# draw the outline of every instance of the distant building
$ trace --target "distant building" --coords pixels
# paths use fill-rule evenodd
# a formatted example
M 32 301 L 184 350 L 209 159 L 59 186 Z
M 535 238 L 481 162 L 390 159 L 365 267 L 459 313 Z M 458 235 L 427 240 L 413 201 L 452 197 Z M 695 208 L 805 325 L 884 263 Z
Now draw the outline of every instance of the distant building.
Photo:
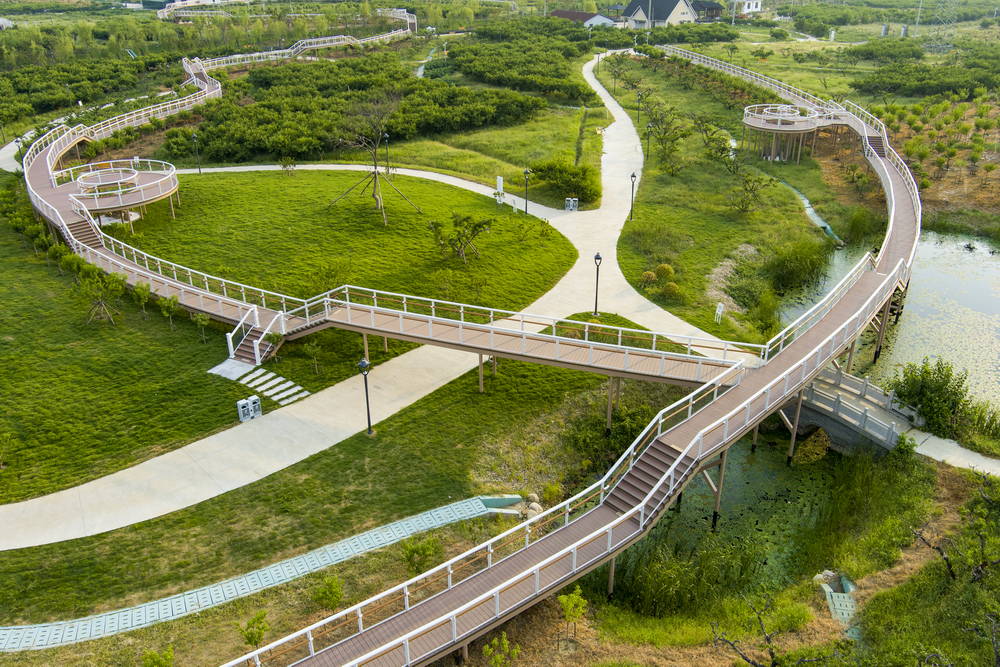
M 721 18 L 724 8 L 720 3 L 709 0 L 692 0 L 691 4 L 697 15 L 698 20 L 705 21 L 715 20 Z
M 565 10 L 554 10 L 549 12 L 549 16 L 566 19 L 583 25 L 588 28 L 598 26 L 613 26 L 615 21 L 602 15 L 589 12 Z
M 14 27 L 14 23 L 10 20 L 5 18 L 0 18 L 0 30 L 4 30 L 9 29 Z
M 762 0 L 738 0 L 735 4 L 737 14 L 750 14 L 762 11 Z
M 690 0 L 632 0 L 623 13 L 627 28 L 638 29 L 643 29 L 696 22 L 697 14 L 691 4 Z

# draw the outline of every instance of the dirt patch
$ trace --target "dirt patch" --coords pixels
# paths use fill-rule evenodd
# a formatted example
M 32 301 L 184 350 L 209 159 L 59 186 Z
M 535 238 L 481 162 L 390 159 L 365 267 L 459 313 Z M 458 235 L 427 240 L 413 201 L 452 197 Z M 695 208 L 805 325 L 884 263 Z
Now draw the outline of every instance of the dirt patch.
M 716 302 L 723 302 L 727 312 L 743 313 L 744 309 L 737 304 L 725 290 L 726 285 L 739 262 L 757 254 L 757 249 L 749 244 L 742 244 L 734 251 L 733 256 L 728 257 L 718 264 L 710 273 L 708 277 L 708 285 L 705 291 L 706 297 Z

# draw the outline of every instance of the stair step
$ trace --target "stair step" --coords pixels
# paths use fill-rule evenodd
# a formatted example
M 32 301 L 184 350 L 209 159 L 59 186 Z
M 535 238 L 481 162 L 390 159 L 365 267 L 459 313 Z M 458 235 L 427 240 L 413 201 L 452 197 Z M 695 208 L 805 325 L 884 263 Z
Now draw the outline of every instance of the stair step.
M 284 382 L 271 387 L 264 391 L 264 394 L 269 397 L 274 398 L 278 395 L 284 393 L 290 389 L 294 390 L 294 382 L 285 380 L 284 378 L 281 378 Z
M 255 379 L 268 371 L 262 368 L 257 368 L 239 379 L 239 382 L 246 384 L 250 381 Z
M 267 396 L 267 390 L 277 385 L 283 381 L 285 381 L 285 378 L 276 375 L 270 380 L 254 387 L 259 391 L 264 392 Z
M 257 378 L 245 384 L 250 387 L 255 388 L 266 382 L 275 376 L 275 373 L 269 372 L 264 375 Z
M 302 391 L 302 387 L 298 385 L 293 385 L 291 388 L 282 390 L 274 393 L 270 396 L 273 400 L 280 401 L 290 397 L 295 394 Z
M 302 399 L 311 394 L 311 392 L 307 391 L 303 391 L 289 398 L 279 401 L 279 405 L 286 405 L 292 402 Z

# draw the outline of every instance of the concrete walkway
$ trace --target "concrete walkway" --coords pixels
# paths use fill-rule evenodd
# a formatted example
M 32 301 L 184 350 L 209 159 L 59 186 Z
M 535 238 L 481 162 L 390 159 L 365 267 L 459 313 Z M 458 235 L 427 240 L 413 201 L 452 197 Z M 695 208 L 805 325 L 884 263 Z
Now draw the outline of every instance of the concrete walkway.
M 366 428 L 361 376 L 355 376 L 288 406 L 127 469 L 72 488 L 27 501 L 0 506 L 0 550 L 16 549 L 84 537 L 120 528 L 185 508 L 261 479 L 340 442 Z M 617 239 L 630 210 L 630 173 L 641 175 L 642 157 L 640 140 L 628 115 L 593 77 L 594 60 L 584 66 L 584 75 L 603 100 L 615 121 L 605 130 L 602 163 L 602 205 L 594 211 L 566 212 L 528 202 L 529 213 L 546 219 L 572 242 L 580 254 L 576 263 L 554 288 L 524 310 L 557 317 L 593 309 L 595 251 L 603 255 L 599 298 L 603 309 L 621 314 L 650 329 L 686 335 L 713 337 L 667 312 L 637 293 L 626 281 L 616 261 Z M 369 377 L 373 421 L 382 421 L 475 367 L 476 355 L 424 345 L 376 367 Z M 397 173 L 429 179 L 492 197 L 493 188 L 444 174 L 400 168 Z M 303 165 L 297 169 L 365 170 L 365 165 Z M 278 165 L 235 167 L 205 171 L 252 171 L 281 169 Z M 506 201 L 523 209 L 524 198 L 509 194 Z

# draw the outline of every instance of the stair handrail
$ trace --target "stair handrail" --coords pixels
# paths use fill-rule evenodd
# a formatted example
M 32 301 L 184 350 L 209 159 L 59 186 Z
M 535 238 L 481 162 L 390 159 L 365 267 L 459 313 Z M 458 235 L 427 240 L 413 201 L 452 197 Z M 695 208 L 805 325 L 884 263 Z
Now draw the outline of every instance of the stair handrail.
M 253 306 L 248 309 L 230 332 L 226 332 L 225 336 L 229 353 L 229 358 L 234 358 L 236 351 L 254 329 L 259 326 L 259 312 L 257 306 Z

